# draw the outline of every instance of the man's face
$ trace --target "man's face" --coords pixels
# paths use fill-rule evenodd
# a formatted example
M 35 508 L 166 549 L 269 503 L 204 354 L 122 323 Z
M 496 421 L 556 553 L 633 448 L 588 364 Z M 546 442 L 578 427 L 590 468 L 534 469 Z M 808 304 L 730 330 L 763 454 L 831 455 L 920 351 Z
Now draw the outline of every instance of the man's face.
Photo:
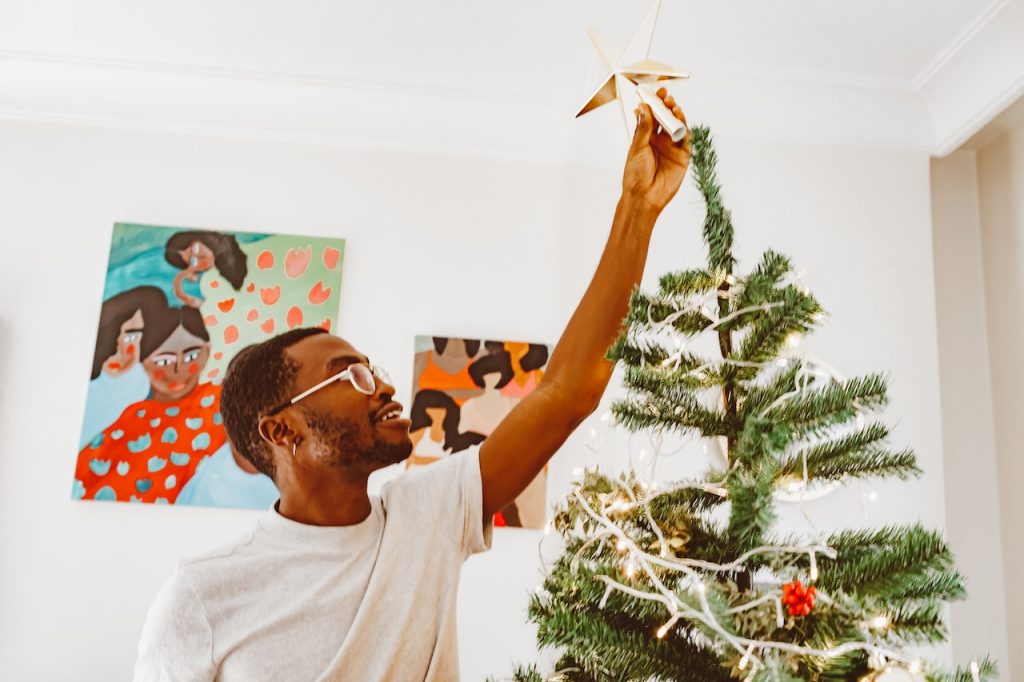
M 347 380 L 334 382 L 304 398 L 293 407 L 309 429 L 310 450 L 318 463 L 365 473 L 403 461 L 411 454 L 413 446 L 409 435 L 410 421 L 404 418 L 380 419 L 387 414 L 402 410 L 402 406 L 393 400 L 395 388 L 375 376 L 376 390 L 373 395 L 362 394 Z M 291 391 L 296 395 L 345 369 L 352 363 L 368 363 L 368 358 L 344 340 L 329 334 L 315 334 L 289 347 L 286 351 L 300 366 Z

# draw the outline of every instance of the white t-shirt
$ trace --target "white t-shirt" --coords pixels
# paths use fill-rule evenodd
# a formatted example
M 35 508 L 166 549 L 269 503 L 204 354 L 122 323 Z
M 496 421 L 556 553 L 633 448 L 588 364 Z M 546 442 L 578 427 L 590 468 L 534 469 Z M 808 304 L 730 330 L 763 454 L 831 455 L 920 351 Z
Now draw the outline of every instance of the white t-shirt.
M 252 531 L 224 548 L 181 562 L 150 608 L 142 632 L 135 671 L 135 681 L 176 680 L 349 680 L 367 682 L 379 680 L 455 680 L 459 679 L 456 620 L 456 604 L 461 565 L 470 555 L 490 548 L 492 527 L 483 521 L 479 449 L 475 448 L 424 467 L 417 467 L 384 484 L 379 495 L 370 495 L 372 514 L 354 526 L 321 527 L 297 523 L 278 514 L 276 501 Z

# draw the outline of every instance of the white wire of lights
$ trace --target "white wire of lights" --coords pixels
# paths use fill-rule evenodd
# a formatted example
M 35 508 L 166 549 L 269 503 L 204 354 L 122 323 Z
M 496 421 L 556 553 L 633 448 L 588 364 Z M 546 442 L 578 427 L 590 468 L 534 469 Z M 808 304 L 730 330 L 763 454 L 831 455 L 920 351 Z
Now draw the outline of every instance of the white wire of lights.
M 858 650 L 866 652 L 883 666 L 888 659 L 919 668 L 919 661 L 909 659 L 898 652 L 867 642 L 846 642 L 835 647 L 818 649 L 769 640 L 753 640 L 733 635 L 724 629 L 715 617 L 706 596 L 706 587 L 697 569 L 714 572 L 727 572 L 741 569 L 747 560 L 760 553 L 805 554 L 809 557 L 810 579 L 815 581 L 818 573 L 816 559 L 818 553 L 835 559 L 836 551 L 820 543 L 808 545 L 768 545 L 756 548 L 725 564 L 689 559 L 670 558 L 667 543 L 651 512 L 650 501 L 655 497 L 685 488 L 699 488 L 724 497 L 728 494 L 722 485 L 704 482 L 686 483 L 657 491 L 640 480 L 647 493 L 639 501 L 629 486 L 617 481 L 629 500 L 616 500 L 602 512 L 594 510 L 576 488 L 572 494 L 586 514 L 601 528 L 575 552 L 573 563 L 577 564 L 583 553 L 596 542 L 604 543 L 611 537 L 617 538 L 617 548 L 628 553 L 625 572 L 631 579 L 640 569 L 658 592 L 638 590 L 606 576 L 597 577 L 608 585 L 600 604 L 603 609 L 612 591 L 617 590 L 638 598 L 663 602 L 671 617 L 657 632 L 660 639 L 682 618 L 696 620 L 715 632 L 742 656 L 739 665 L 740 670 L 753 663 L 751 674 L 764 664 L 756 654 L 771 649 L 809 656 L 834 657 Z M 669 331 L 678 350 L 661 362 L 662 367 L 679 364 L 686 346 L 671 325 L 684 314 L 698 311 L 713 322 L 703 330 L 710 331 L 743 314 L 771 309 L 783 304 L 771 303 L 738 309 L 721 318 L 714 316 L 704 305 L 709 298 L 734 298 L 738 291 L 734 288 L 727 291 L 717 290 L 708 295 L 686 301 L 675 312 L 656 322 L 649 306 L 648 311 L 649 329 L 654 333 Z M 656 556 L 640 548 L 605 512 L 627 511 L 642 504 L 645 516 L 658 541 L 661 556 Z M 839 374 L 825 363 L 806 355 L 789 351 L 788 356 L 775 361 L 782 366 L 792 358 L 802 362 L 795 379 L 795 389 L 780 397 L 761 412 L 763 416 L 782 403 L 804 392 L 824 367 L 835 377 Z M 652 566 L 683 573 L 697 594 L 701 609 L 697 611 L 680 602 L 655 573 Z M 776 591 L 723 611 L 727 614 L 736 614 L 774 600 L 779 624 L 783 621 L 781 598 Z M 813 529 L 817 530 L 803 506 L 803 492 L 809 483 L 805 448 L 803 452 L 800 508 Z M 742 366 L 768 367 L 772 364 L 739 361 L 726 358 L 721 363 Z M 707 363 L 686 373 L 700 376 L 717 363 Z M 884 616 L 877 616 L 867 625 L 876 629 L 887 625 L 877 625 Z M 656 459 L 661 453 L 660 443 L 651 442 Z M 794 349 L 800 344 L 798 337 L 787 344 Z M 863 417 L 857 412 L 858 427 L 863 427 Z M 976 677 L 977 662 L 972 662 L 971 673 Z M 832 601 L 819 591 L 818 596 L 827 602 Z M 736 279 L 729 275 L 728 282 L 735 285 Z M 550 522 L 544 533 L 550 533 Z
M 612 591 L 617 590 L 635 597 L 662 602 L 669 611 L 670 619 L 659 629 L 657 636 L 662 639 L 680 619 L 696 620 L 713 631 L 756 667 L 763 665 L 757 655 L 758 650 L 774 649 L 800 655 L 832 658 L 857 650 L 864 651 L 881 660 L 890 660 L 910 664 L 913 660 L 895 651 L 866 642 L 851 641 L 829 648 L 805 647 L 787 642 L 749 639 L 731 634 L 718 622 L 707 599 L 704 577 L 695 567 L 715 572 L 722 572 L 740 569 L 748 558 L 763 553 L 781 553 L 806 554 L 812 557 L 819 553 L 835 558 L 836 552 L 830 548 L 818 545 L 806 546 L 764 546 L 753 549 L 727 564 L 717 564 L 697 560 L 673 559 L 653 555 L 639 547 L 617 524 L 604 513 L 596 511 L 577 489 L 572 492 L 581 509 L 610 535 L 617 538 L 617 548 L 628 553 L 630 564 L 642 571 L 658 593 L 636 589 L 606 576 L 596 576 L 608 586 L 600 605 L 602 609 Z M 681 602 L 652 569 L 653 564 L 685 575 L 701 606 L 700 612 Z M 748 603 L 725 612 L 735 613 L 754 607 L 758 604 Z M 759 600 L 758 605 L 776 597 L 769 596 Z

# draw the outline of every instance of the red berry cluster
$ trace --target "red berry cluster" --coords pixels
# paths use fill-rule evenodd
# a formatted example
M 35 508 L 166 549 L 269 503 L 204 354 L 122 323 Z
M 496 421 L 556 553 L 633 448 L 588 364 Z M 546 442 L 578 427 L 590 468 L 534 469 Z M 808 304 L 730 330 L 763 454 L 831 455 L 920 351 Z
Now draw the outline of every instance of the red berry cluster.
M 798 580 L 782 585 L 782 600 L 783 604 L 787 605 L 789 614 L 795 617 L 803 617 L 809 615 L 813 607 L 816 596 L 816 588 L 812 585 L 806 587 Z

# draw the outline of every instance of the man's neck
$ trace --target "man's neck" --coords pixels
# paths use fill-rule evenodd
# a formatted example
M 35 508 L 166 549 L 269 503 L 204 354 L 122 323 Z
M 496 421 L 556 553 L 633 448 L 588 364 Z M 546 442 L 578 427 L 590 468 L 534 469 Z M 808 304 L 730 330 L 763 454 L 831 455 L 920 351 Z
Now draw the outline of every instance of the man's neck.
M 319 526 L 349 526 L 359 524 L 371 514 L 371 505 L 366 488 L 366 480 L 341 483 L 337 482 L 330 486 L 320 484 L 314 489 L 295 489 L 287 488 L 282 490 L 278 511 L 284 517 L 303 524 Z

